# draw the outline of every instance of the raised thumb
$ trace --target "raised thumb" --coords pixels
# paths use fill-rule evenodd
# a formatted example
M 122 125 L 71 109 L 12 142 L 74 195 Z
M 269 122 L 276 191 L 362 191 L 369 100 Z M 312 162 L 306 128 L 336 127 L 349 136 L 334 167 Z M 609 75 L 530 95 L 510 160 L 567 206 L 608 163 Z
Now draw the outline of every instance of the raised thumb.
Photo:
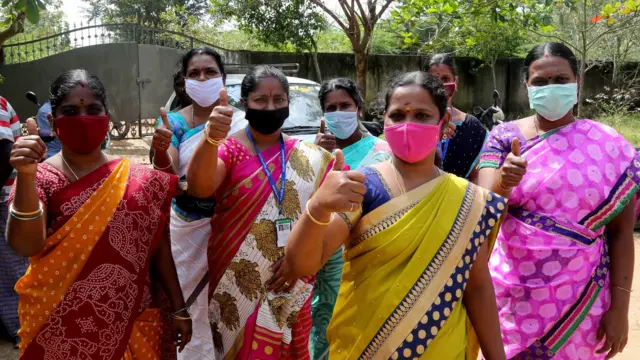
M 333 168 L 333 171 L 343 171 L 344 167 L 344 155 L 342 151 L 343 150 L 337 149 L 335 152 L 335 160 Z
M 29 135 L 39 135 L 38 130 L 37 124 L 34 118 L 28 118 L 26 121 L 26 125 L 27 131 Z
M 517 138 L 513 138 L 511 142 L 511 153 L 516 156 L 520 157 L 521 156 L 521 152 L 520 143 L 518 139 Z
M 171 126 L 168 120 L 167 115 L 166 109 L 163 107 L 161 107 L 160 110 L 160 115 L 162 122 L 162 123 L 167 129 L 171 130 Z
M 220 90 L 219 105 L 222 106 L 227 106 L 229 105 L 228 96 L 227 92 L 225 88 L 224 88 Z
M 323 134 L 325 133 L 325 129 L 326 125 L 324 118 L 322 120 L 321 118 L 320 130 L 319 128 L 319 133 Z

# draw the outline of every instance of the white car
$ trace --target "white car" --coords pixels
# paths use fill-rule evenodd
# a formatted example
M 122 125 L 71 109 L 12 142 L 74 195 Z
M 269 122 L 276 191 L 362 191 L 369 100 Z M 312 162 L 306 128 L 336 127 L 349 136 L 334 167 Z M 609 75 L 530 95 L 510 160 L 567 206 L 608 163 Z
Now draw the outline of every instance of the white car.
M 323 115 L 318 98 L 320 84 L 309 80 L 295 77 L 287 77 L 290 88 L 290 115 L 283 125 L 283 132 L 290 136 L 313 143 L 320 126 L 320 121 Z M 229 97 L 229 104 L 241 110 L 245 110 L 240 101 L 241 83 L 245 76 L 244 74 L 227 74 L 226 87 Z M 245 128 L 248 122 L 244 117 L 244 112 L 236 112 L 233 117 L 232 132 Z M 176 107 L 177 101 L 176 96 L 174 91 L 169 99 L 165 107 L 172 110 Z

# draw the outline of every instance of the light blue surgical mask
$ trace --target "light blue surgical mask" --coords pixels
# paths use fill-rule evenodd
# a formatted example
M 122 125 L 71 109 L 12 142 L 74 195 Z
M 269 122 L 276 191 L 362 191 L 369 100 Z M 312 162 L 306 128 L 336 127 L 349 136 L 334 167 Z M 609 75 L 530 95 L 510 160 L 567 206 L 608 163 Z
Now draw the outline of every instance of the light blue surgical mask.
M 528 93 L 531 109 L 535 110 L 542 117 L 550 121 L 555 121 L 560 119 L 570 112 L 577 102 L 577 83 L 570 83 L 566 84 L 557 84 L 542 86 L 528 86 Z
M 350 112 L 336 111 L 323 114 L 327 126 L 333 135 L 340 139 L 346 139 L 350 137 L 354 133 L 358 126 L 357 112 Z

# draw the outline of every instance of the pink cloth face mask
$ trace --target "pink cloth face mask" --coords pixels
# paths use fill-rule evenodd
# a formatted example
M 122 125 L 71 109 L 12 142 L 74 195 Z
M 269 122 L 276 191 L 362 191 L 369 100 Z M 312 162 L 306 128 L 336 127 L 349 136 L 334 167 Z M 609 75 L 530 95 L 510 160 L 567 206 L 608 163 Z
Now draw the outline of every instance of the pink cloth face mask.
M 414 163 L 424 159 L 432 153 L 437 147 L 440 136 L 440 132 L 442 120 L 436 125 L 421 124 L 412 122 L 406 122 L 385 127 L 384 131 L 385 137 L 394 155 L 409 163 Z

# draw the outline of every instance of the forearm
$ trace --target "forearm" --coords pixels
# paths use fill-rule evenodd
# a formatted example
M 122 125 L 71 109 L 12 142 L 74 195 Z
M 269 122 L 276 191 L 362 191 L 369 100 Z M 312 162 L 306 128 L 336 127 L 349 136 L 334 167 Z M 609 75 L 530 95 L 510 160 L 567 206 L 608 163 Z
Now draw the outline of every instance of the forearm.
M 215 181 L 215 175 L 218 170 L 218 146 L 214 146 L 203 139 L 194 152 L 187 169 L 187 178 L 189 195 L 199 198 L 211 198 L 217 189 Z
M 628 312 L 630 303 L 630 296 L 629 292 L 624 290 L 631 290 L 633 278 L 634 260 L 634 246 L 633 235 L 631 231 L 627 233 L 618 233 L 610 234 L 609 241 L 610 261 L 611 267 L 610 276 L 612 308 L 620 309 Z
M 511 189 L 506 189 L 500 186 L 500 170 L 498 169 L 485 168 L 477 171 L 476 180 L 474 183 L 499 195 L 507 199 L 508 199 L 511 193 Z
M 178 174 L 179 168 L 179 153 L 174 148 L 170 148 L 165 151 L 156 151 L 152 149 L 152 164 L 156 170 L 171 174 Z
M 497 359 L 501 360 L 506 358 L 503 346 L 496 303 L 496 298 L 488 267 L 488 263 L 487 244 L 485 242 L 473 266 L 471 276 L 468 285 L 465 290 L 463 301 L 467 311 L 468 316 L 476 332 L 483 354 L 486 359 L 492 360 Z
M 286 260 L 292 270 L 298 277 L 309 276 L 314 274 L 321 269 L 323 265 L 331 254 L 329 249 L 325 249 L 326 244 L 324 240 L 328 235 L 330 226 L 334 228 L 338 225 L 333 221 L 328 225 L 320 225 L 311 220 L 311 219 L 305 210 L 298 222 L 292 230 L 285 251 Z M 309 208 L 314 218 L 320 222 L 324 223 L 329 222 L 332 218 L 331 214 L 316 209 L 313 202 L 310 201 Z M 330 253 L 327 257 L 326 253 Z
M 174 261 L 172 256 L 169 235 L 163 235 L 163 236 L 154 254 L 153 260 L 155 269 L 159 275 L 162 286 L 171 304 L 173 311 L 177 311 L 185 307 L 185 302 L 180 285 Z
M 39 218 L 32 220 L 19 220 L 9 216 L 7 227 L 7 236 L 8 242 L 12 249 L 19 255 L 27 257 L 36 255 L 44 249 L 46 238 L 46 208 L 45 213 Z M 35 175 L 27 175 L 19 173 L 16 179 L 16 191 L 13 206 L 16 211 L 23 212 L 32 212 L 38 210 L 40 206 L 40 202 L 37 191 Z

